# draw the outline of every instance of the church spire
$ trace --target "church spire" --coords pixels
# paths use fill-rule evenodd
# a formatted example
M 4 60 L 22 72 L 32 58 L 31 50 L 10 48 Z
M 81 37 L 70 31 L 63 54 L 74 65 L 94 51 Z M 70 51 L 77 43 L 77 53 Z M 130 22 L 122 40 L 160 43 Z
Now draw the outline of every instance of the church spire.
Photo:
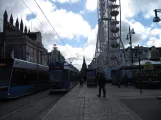
M 81 74 L 84 76 L 86 76 L 86 74 L 87 66 L 85 61 L 85 57 L 83 55 L 83 62 L 81 70 Z
M 20 27 L 20 29 L 23 33 L 23 22 L 21 18 Z
M 83 55 L 83 63 L 85 63 L 85 57 Z
M 10 22 L 13 26 L 13 17 L 11 13 L 10 20 Z
M 15 25 L 19 30 L 19 22 L 17 17 Z
M 6 9 L 3 16 L 4 18 L 4 22 L 7 22 L 8 20 L 8 15 Z
M 27 27 L 25 26 L 24 32 L 27 33 Z

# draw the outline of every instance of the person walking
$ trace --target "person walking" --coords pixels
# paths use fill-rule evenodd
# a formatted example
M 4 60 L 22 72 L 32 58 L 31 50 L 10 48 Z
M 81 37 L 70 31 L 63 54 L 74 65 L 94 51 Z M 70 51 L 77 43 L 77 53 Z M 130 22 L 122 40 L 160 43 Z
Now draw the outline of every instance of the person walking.
M 99 73 L 98 79 L 99 91 L 99 95 L 96 96 L 101 97 L 101 90 L 103 90 L 103 97 L 107 97 L 104 95 L 106 94 L 105 85 L 105 78 L 103 73 Z
M 124 79 L 125 87 L 128 87 L 128 84 L 129 80 L 126 72 L 125 71 Z
M 118 87 L 120 88 L 121 82 L 120 74 L 120 70 L 118 70 L 116 74 L 116 78 Z
M 84 83 L 83 76 L 80 80 L 80 85 L 82 88 L 83 85 L 83 81 Z

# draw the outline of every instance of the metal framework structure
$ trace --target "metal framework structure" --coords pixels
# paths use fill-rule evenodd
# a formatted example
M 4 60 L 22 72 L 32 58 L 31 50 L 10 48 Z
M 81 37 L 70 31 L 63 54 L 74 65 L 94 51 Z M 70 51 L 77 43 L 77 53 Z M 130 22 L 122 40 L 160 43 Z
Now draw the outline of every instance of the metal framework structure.
M 99 71 L 101 71 L 107 67 L 119 66 L 120 64 L 120 58 L 119 60 L 120 53 L 120 49 L 123 49 L 125 55 L 125 51 L 124 46 L 121 40 L 121 7 L 120 0 L 98 0 L 98 27 L 97 40 L 96 45 L 95 56 L 92 62 L 96 65 L 93 66 Z

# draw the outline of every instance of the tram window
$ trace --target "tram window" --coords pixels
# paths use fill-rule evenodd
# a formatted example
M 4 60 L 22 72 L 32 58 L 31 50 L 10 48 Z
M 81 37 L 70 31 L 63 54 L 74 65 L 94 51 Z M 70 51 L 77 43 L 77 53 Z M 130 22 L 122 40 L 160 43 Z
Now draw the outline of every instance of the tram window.
M 73 71 L 70 71 L 70 81 L 73 81 Z
M 25 80 L 25 71 L 22 69 L 13 69 L 12 79 L 12 83 L 11 81 L 12 85 L 24 85 L 28 82 Z
M 53 82 L 62 82 L 63 80 L 63 71 L 61 70 L 54 70 L 50 71 L 50 80 Z
M 45 72 L 41 71 L 39 73 L 39 79 L 40 83 L 42 83 L 47 79 L 46 74 Z
M 27 70 L 26 73 L 26 78 L 27 84 L 32 84 L 37 82 L 37 75 L 36 71 L 31 70 Z
M 8 85 L 10 79 L 12 68 L 2 67 L 0 67 L 0 85 Z
M 39 77 L 40 83 L 46 82 L 50 79 L 47 77 L 49 77 L 47 72 L 40 71 L 39 73 Z
M 69 71 L 68 70 L 64 70 L 64 75 L 63 73 L 64 80 L 68 80 L 68 77 L 69 73 L 68 75 Z

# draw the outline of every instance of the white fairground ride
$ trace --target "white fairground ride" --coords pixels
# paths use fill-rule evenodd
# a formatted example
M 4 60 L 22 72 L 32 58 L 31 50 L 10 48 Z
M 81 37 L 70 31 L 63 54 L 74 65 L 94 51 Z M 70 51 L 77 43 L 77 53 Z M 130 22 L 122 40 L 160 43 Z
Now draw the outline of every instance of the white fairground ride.
M 98 0 L 98 30 L 96 46 L 95 55 L 90 65 L 91 67 L 96 69 L 97 71 L 101 71 L 111 67 L 117 67 L 121 66 L 120 55 L 120 50 L 123 51 L 125 57 L 125 51 L 124 46 L 121 39 L 121 5 L 120 0 Z

